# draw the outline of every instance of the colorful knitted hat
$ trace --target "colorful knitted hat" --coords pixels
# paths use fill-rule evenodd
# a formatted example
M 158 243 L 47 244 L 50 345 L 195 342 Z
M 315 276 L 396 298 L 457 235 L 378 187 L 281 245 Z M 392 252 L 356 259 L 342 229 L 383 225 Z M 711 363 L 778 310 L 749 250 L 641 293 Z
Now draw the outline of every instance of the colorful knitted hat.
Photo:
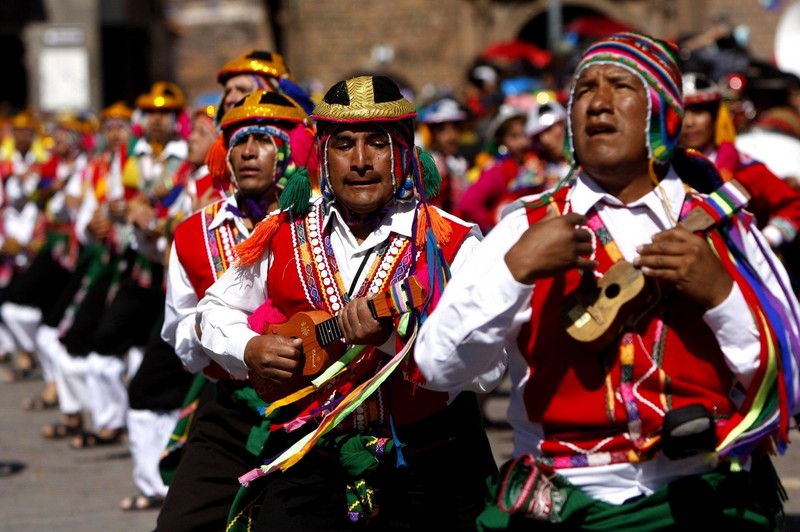
M 639 77 L 649 95 L 649 117 L 646 134 L 648 150 L 650 157 L 661 163 L 668 161 L 680 137 L 684 110 L 681 94 L 681 75 L 676 58 L 676 48 L 670 43 L 644 35 L 630 32 L 615 34 L 599 41 L 590 46 L 583 55 L 575 71 L 574 80 L 579 79 L 581 72 L 592 65 L 609 64 L 625 68 Z M 573 82 L 568 105 L 568 117 L 567 154 L 572 160 L 574 164 L 578 162 L 574 150 L 571 116 L 573 105 L 575 84 Z
M 274 176 L 277 181 L 298 168 L 307 164 L 308 157 L 315 153 L 313 131 L 308 127 L 308 117 L 300 106 L 288 96 L 270 91 L 260 91 L 251 94 L 241 100 L 223 116 L 220 126 L 223 132 L 212 146 L 206 158 L 206 162 L 215 184 L 219 188 L 225 189 L 230 183 L 232 172 L 230 160 L 231 150 L 240 139 L 254 133 L 266 136 L 273 142 L 277 150 L 276 164 Z M 304 137 L 308 140 L 301 149 L 296 138 Z

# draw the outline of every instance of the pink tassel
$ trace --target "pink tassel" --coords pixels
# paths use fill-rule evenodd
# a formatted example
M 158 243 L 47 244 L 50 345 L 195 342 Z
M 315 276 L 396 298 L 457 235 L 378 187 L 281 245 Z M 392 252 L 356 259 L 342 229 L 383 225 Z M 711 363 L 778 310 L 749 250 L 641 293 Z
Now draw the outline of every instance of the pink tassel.
M 248 317 L 247 322 L 249 328 L 254 331 L 263 334 L 268 324 L 277 324 L 284 323 L 288 320 L 277 308 L 273 306 L 271 299 L 268 299 L 260 306 Z

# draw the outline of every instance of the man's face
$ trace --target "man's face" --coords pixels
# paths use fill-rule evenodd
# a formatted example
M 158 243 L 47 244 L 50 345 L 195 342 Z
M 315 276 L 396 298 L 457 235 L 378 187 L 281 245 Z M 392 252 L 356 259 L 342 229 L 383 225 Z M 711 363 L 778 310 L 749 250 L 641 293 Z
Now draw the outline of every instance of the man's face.
M 148 140 L 158 142 L 165 144 L 170 140 L 173 134 L 172 127 L 172 111 L 162 110 L 149 110 L 146 112 L 145 131 L 145 135 Z
M 64 157 L 68 155 L 72 147 L 72 141 L 70 133 L 67 131 L 62 129 L 58 129 L 53 136 L 54 143 L 53 148 L 53 152 L 59 156 Z
M 232 148 L 230 158 L 239 191 L 245 195 L 257 197 L 265 193 L 273 183 L 276 163 L 277 149 L 269 136 L 255 133 L 244 137 Z
M 609 174 L 629 175 L 647 168 L 648 156 L 646 141 L 646 123 L 648 116 L 648 96 L 639 78 L 627 69 L 615 65 L 601 64 L 588 67 L 582 71 L 575 87 L 572 112 L 572 124 L 574 148 L 580 164 L 594 178 Z
M 501 137 L 501 142 L 508 150 L 509 155 L 518 160 L 522 160 L 532 147 L 532 139 L 526 134 L 524 129 L 525 121 L 525 117 L 517 117 L 509 120 L 504 127 L 504 130 Z
M 23 128 L 14 128 L 13 133 L 14 143 L 16 150 L 23 154 L 27 153 L 30 149 L 32 145 L 34 137 L 34 131 L 29 128 L 21 127 Z
M 327 154 L 331 186 L 337 201 L 353 213 L 363 215 L 374 213 L 389 202 L 393 196 L 392 155 L 388 135 L 384 130 L 373 124 L 343 125 L 328 141 Z
M 460 147 L 461 129 L 461 122 L 443 122 L 445 123 L 432 124 L 428 125 L 431 133 L 431 143 L 432 147 L 439 150 L 446 155 L 453 156 L 457 154 Z
M 564 143 L 565 125 L 563 121 L 559 121 L 540 133 L 536 136 L 536 140 L 539 145 L 540 154 L 549 161 L 557 161 L 564 158 Z
M 713 148 L 714 138 L 714 126 L 712 113 L 708 106 L 700 105 L 691 105 L 686 107 L 682 131 L 680 139 L 680 144 L 685 147 L 690 148 L 705 153 Z
M 198 117 L 192 121 L 192 129 L 188 138 L 188 153 L 187 158 L 188 162 L 194 165 L 200 166 L 204 164 L 205 158 L 211 146 L 216 139 L 216 135 L 214 131 L 213 126 L 207 118 Z
M 223 111 L 228 112 L 237 102 L 246 96 L 256 91 L 258 87 L 251 75 L 245 74 L 230 77 L 225 83 L 222 103 Z
M 112 124 L 105 127 L 104 134 L 106 144 L 109 150 L 115 151 L 128 141 L 128 132 L 127 128 L 120 124 Z

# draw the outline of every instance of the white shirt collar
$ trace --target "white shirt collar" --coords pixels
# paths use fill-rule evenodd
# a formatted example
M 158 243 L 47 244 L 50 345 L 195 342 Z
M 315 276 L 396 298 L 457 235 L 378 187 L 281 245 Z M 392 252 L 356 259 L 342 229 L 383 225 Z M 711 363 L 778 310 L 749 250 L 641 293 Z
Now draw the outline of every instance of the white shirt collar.
M 188 155 L 188 146 L 186 142 L 182 140 L 172 140 L 166 144 L 161 154 L 160 159 L 165 160 L 170 157 L 176 157 L 180 159 L 185 159 Z M 132 153 L 137 156 L 148 155 L 152 154 L 152 148 L 149 143 L 145 138 L 140 138 L 135 145 Z
M 214 218 L 208 226 L 209 230 L 213 230 L 230 221 L 236 225 L 240 232 L 242 232 L 245 236 L 249 236 L 249 231 L 243 223 L 241 217 L 238 216 L 232 211 L 227 208 L 230 205 L 238 208 L 236 196 L 234 195 L 220 201 L 221 203 L 220 207 Z
M 673 220 L 678 220 L 686 192 L 684 184 L 671 165 L 667 174 L 661 181 L 660 185 L 644 196 L 626 206 L 630 209 L 641 208 L 650 210 L 664 228 L 670 228 L 675 225 Z M 581 170 L 578 176 L 570 198 L 572 211 L 581 214 L 585 214 L 595 205 L 600 202 L 616 206 L 623 206 L 622 202 L 608 193 L 595 181 Z M 666 213 L 665 204 L 669 206 L 671 217 Z M 667 202 L 662 202 L 662 191 L 666 198 Z
M 379 243 L 387 239 L 392 232 L 409 238 L 413 235 L 415 211 L 417 203 L 416 199 L 408 201 L 395 201 L 388 212 L 384 216 L 379 227 L 375 230 L 359 245 L 347 224 L 344 216 L 336 207 L 335 203 L 330 204 L 322 224 L 331 232 L 330 224 L 334 223 L 343 232 L 342 236 L 348 240 L 355 249 L 370 249 Z

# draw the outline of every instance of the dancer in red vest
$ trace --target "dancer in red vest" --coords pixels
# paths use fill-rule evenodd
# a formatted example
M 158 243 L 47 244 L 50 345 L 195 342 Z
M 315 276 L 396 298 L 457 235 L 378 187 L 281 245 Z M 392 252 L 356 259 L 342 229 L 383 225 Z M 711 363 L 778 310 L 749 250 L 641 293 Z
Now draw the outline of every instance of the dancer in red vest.
M 512 392 L 507 416 L 514 429 L 514 458 L 503 467 L 496 500 L 478 520 L 480 530 L 536 528 L 531 518 L 546 530 L 655 530 L 705 526 L 775 528 L 782 502 L 777 478 L 763 450 L 772 442 L 782 449 L 788 441 L 788 424 L 797 403 L 798 307 L 785 272 L 746 212 L 734 210 L 746 197 L 730 185 L 707 197 L 684 185 L 682 177 L 722 183 L 711 162 L 699 155 L 676 150 L 682 120 L 681 77 L 670 44 L 642 35 L 624 32 L 590 45 L 577 66 L 568 109 L 568 145 L 575 172 L 562 188 L 525 199 L 493 229 L 468 266 L 454 277 L 435 312 L 423 326 L 415 358 L 430 384 L 445 390 L 459 389 L 508 355 Z M 637 285 L 644 285 L 642 304 L 619 308 L 604 305 Z M 704 213 L 717 224 L 703 233 L 689 231 L 687 213 Z M 627 278 L 605 285 L 619 270 L 630 274 Z
M 237 250 L 240 262 L 210 287 L 198 306 L 202 329 L 202 344 L 210 356 L 233 375 L 255 379 L 261 391 L 290 384 L 301 372 L 301 340 L 276 334 L 260 334 L 266 326 L 279 324 L 297 313 L 318 310 L 333 316 L 339 330 L 332 337 L 342 337 L 351 348 L 322 384 L 272 401 L 265 414 L 275 416 L 263 456 L 268 463 L 239 479 L 264 493 L 254 527 L 260 530 L 353 530 L 373 525 L 382 530 L 412 527 L 469 530 L 484 501 L 486 480 L 496 470 L 474 395 L 429 392 L 410 356 L 418 320 L 426 317 L 438 298 L 450 265 L 454 271 L 462 267 L 479 240 L 477 229 L 427 204 L 426 196 L 439 188 L 434 162 L 413 145 L 415 110 L 389 78 L 364 76 L 336 83 L 311 115 L 317 121 L 323 197 L 310 202 L 310 184 L 300 175 L 290 179 L 280 199 L 281 210 L 270 215 Z M 402 308 L 402 317 L 374 319 L 368 301 L 413 276 L 418 277 L 431 294 L 420 315 Z M 503 373 L 499 372 L 475 381 L 476 388 L 492 386 Z M 244 511 L 232 519 L 234 528 L 255 516 Z M 248 318 L 262 317 L 256 331 L 248 327 Z
M 257 91 L 238 101 L 221 119 L 222 134 L 207 157 L 217 190 L 235 189 L 233 196 L 215 202 L 198 211 L 177 226 L 169 260 L 165 319 L 161 333 L 190 372 L 203 372 L 212 383 L 198 402 L 181 457 L 166 500 L 158 519 L 158 530 L 224 529 L 231 504 L 239 488 L 234 478 L 253 467 L 268 431 L 260 429 L 266 424 L 252 406 L 260 403 L 249 381 L 233 376 L 210 359 L 203 351 L 195 328 L 195 307 L 207 290 L 236 259 L 235 246 L 249 237 L 255 225 L 278 205 L 277 182 L 304 167 L 309 152 L 316 153 L 309 118 L 296 102 L 282 95 L 265 91 Z

